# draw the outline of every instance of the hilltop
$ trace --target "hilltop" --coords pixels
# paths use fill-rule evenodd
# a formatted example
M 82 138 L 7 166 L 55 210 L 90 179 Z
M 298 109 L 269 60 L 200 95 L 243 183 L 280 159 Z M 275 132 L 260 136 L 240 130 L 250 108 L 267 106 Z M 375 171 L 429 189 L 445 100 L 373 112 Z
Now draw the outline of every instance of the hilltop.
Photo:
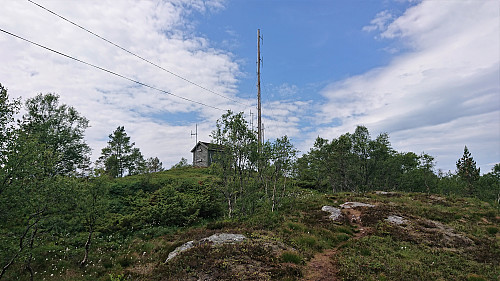
M 220 221 L 162 238 L 173 243 L 169 250 L 186 241 L 196 239 L 216 233 L 242 233 L 249 239 L 240 243 L 214 246 L 202 245 L 192 248 L 167 263 L 156 264 L 150 272 L 141 272 L 134 266 L 126 271 L 135 279 L 174 280 L 437 280 L 496 280 L 500 273 L 499 227 L 500 215 L 489 203 L 470 198 L 440 196 L 415 193 L 396 193 L 372 192 L 364 194 L 343 193 L 332 195 L 326 195 L 298 189 L 296 197 L 288 203 L 280 215 L 266 217 L 262 216 L 239 222 Z M 346 202 L 362 202 L 372 206 L 343 209 L 343 216 L 336 222 L 331 220 L 328 213 L 321 210 L 324 205 L 339 206 Z M 400 217 L 403 221 L 389 222 L 388 217 Z
M 276 211 L 271 212 L 269 208 L 261 208 L 249 215 L 230 218 L 222 215 L 219 198 L 214 197 L 216 177 L 211 175 L 209 169 L 182 168 L 157 173 L 114 179 L 110 184 L 108 205 L 98 221 L 87 264 L 79 267 L 87 234 L 84 228 L 76 228 L 72 234 L 65 235 L 43 234 L 35 245 L 33 265 L 35 280 L 497 280 L 500 275 L 500 214 L 498 206 L 473 198 L 420 193 L 391 192 L 341 193 L 324 193 L 295 186 L 282 201 Z M 242 234 L 244 239 L 227 243 L 215 243 L 206 239 L 213 234 Z M 17 263 L 6 275 L 7 280 L 28 277 L 21 263 Z M 171 251 L 192 240 L 193 247 L 166 261 Z M 330 213 L 322 210 L 324 205 L 339 209 L 342 215 L 335 221 L 330 218 Z M 350 208 L 342 205 L 347 202 L 359 202 L 367 205 Z M 62 223 L 54 219 L 54 228 Z M 150 217 L 164 219 L 151 222 Z M 154 214 L 163 210 L 164 214 Z

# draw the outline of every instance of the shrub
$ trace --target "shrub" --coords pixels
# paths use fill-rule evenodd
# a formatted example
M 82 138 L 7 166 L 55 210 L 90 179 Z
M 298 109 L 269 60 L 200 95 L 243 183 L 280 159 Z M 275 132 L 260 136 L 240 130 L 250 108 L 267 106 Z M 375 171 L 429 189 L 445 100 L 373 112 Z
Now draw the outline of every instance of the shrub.
M 493 236 L 495 236 L 498 232 L 498 228 L 494 227 L 487 227 L 486 229 L 489 234 Z
M 299 237 L 295 240 L 295 241 L 298 246 L 305 250 L 314 249 L 312 250 L 316 249 L 317 244 L 318 244 L 317 240 L 314 236 L 308 235 L 304 235 Z
M 302 263 L 302 258 L 297 254 L 293 252 L 286 251 L 281 254 L 281 261 L 285 263 L 289 263 L 300 264 Z
M 126 255 L 118 258 L 118 262 L 121 266 L 125 268 L 126 267 L 130 266 L 133 262 L 133 257 L 128 255 Z

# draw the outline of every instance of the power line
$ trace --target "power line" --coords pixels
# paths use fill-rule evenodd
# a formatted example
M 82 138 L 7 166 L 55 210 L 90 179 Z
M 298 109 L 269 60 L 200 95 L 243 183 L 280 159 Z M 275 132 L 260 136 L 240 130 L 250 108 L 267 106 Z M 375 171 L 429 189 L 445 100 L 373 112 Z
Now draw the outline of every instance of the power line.
M 223 111 L 225 110 L 214 106 L 208 105 L 204 103 L 189 99 L 172 93 L 168 91 L 157 88 L 144 83 L 125 76 L 104 68 L 98 66 L 84 61 L 79 59 L 63 53 L 42 45 L 7 31 L 0 28 L 0 31 L 19 39 L 20 39 L 29 43 L 57 54 L 76 61 L 114 75 L 127 80 L 148 88 L 167 94 L 171 95 L 189 102 L 196 103 L 204 106 Z
M 190 80 L 179 75 L 169 70 L 136 54 L 101 36 L 78 24 L 58 14 L 31 0 L 26 0 L 29 2 L 37 6 L 58 17 L 72 24 L 89 33 L 110 44 L 138 58 L 170 74 L 191 84 L 209 92 L 224 98 L 248 107 L 251 107 L 251 105 L 246 104 L 218 93 L 201 85 L 191 81 Z

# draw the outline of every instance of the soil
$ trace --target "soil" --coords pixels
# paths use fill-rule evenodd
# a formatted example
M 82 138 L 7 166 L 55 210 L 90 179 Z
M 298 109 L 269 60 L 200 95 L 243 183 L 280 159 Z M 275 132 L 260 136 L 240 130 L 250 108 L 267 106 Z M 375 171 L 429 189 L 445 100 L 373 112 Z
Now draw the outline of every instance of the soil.
M 307 264 L 304 270 L 304 277 L 300 280 L 307 281 L 332 281 L 341 280 L 337 277 L 338 271 L 338 264 L 337 257 L 341 247 L 349 241 L 359 239 L 373 233 L 374 229 L 371 227 L 365 227 L 361 225 L 360 214 L 361 216 L 361 211 L 352 209 L 344 209 L 341 211 L 346 212 L 347 217 L 352 219 L 350 224 L 357 225 L 359 230 L 350 240 L 342 242 L 333 249 L 329 249 L 315 255 Z
M 337 256 L 338 248 L 326 250 L 321 253 L 316 254 L 309 262 L 306 267 L 304 276 L 303 280 L 308 281 L 319 281 L 338 280 L 336 277 L 338 270 L 336 264 L 335 257 Z

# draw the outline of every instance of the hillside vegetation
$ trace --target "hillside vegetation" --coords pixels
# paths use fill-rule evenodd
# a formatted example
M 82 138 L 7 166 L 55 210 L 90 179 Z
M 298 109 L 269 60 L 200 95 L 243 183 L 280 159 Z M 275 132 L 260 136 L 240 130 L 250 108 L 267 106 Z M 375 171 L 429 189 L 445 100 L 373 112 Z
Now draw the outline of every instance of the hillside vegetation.
M 294 188 L 276 213 L 264 208 L 250 216 L 229 219 L 222 216 L 223 204 L 211 187 L 216 179 L 205 169 L 181 168 L 152 174 L 117 179 L 110 182 L 108 205 L 97 223 L 87 265 L 80 265 L 88 232 L 75 221 L 65 221 L 66 214 L 58 214 L 34 243 L 32 266 L 36 280 L 198 280 L 293 280 L 497 280 L 500 273 L 500 214 L 497 208 L 486 202 L 472 198 L 415 193 L 381 192 L 326 194 L 302 188 Z M 248 238 L 241 243 L 217 245 L 202 244 L 182 253 L 167 263 L 165 261 L 169 253 L 186 242 L 207 237 L 215 233 L 240 233 Z M 358 208 L 357 218 L 347 217 L 334 223 L 321 208 L 325 205 L 337 207 L 346 202 L 361 202 L 376 206 Z M 18 262 L 7 273 L 6 280 L 25 280 L 28 276 L 22 263 Z M 402 225 L 392 224 L 385 219 L 390 215 L 403 217 L 406 222 Z M 8 229 L 2 228 L 2 246 L 8 245 Z M 2 248 L 2 262 L 10 250 Z M 311 279 L 319 273 L 326 279 Z M 74 228 L 68 231 L 68 224 L 75 224 Z
M 500 243 L 500 164 L 496 164 L 491 172 L 482 175 L 466 145 L 462 157 L 458 159 L 456 172 L 435 172 L 433 157 L 425 153 L 399 152 L 392 148 L 387 133 L 372 139 L 367 128 L 362 126 L 333 140 L 318 138 L 311 150 L 300 156 L 287 136 L 260 144 L 256 140 L 256 132 L 250 129 L 242 113 L 227 112 L 217 122 L 211 141 L 219 149 L 210 168 L 191 168 L 184 159 L 166 172 L 157 156 L 145 159 L 121 125 L 111 134 L 96 163 L 90 163 L 90 147 L 85 143 L 84 132 L 89 122 L 72 107 L 60 104 L 56 94 L 39 95 L 25 102 L 26 113 L 17 121 L 21 100 L 9 100 L 6 89 L 0 86 L 0 280 L 390 280 L 495 280 L 499 279 Z

